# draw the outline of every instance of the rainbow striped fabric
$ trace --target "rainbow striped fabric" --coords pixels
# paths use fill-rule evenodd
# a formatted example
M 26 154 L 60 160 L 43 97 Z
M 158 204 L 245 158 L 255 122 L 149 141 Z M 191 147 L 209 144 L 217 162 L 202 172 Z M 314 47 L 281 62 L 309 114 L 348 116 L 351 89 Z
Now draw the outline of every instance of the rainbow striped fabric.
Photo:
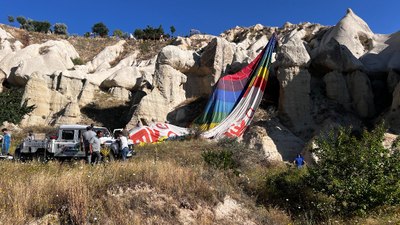
M 261 53 L 248 65 L 238 72 L 234 74 L 224 76 L 219 80 L 213 93 L 207 104 L 204 113 L 194 122 L 204 131 L 203 136 L 207 138 L 215 138 L 228 136 L 231 137 L 237 137 L 241 136 L 253 118 L 254 114 L 260 103 L 267 83 L 272 54 L 276 43 L 276 35 L 273 34 L 268 43 Z

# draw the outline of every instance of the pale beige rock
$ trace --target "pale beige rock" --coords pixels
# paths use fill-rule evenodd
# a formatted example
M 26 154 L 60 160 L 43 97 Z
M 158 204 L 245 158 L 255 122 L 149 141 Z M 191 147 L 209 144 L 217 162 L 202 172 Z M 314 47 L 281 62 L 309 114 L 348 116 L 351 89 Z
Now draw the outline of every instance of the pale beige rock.
M 106 47 L 106 48 L 99 53 L 94 59 L 86 64 L 86 67 L 87 65 L 89 71 L 96 72 L 100 72 L 105 70 L 111 67 L 109 63 L 113 61 L 123 52 L 126 41 L 122 40 L 115 44 L 116 45 Z
M 188 72 L 191 68 L 195 66 L 196 62 L 194 56 L 197 54 L 193 51 L 185 51 L 176 46 L 167 46 L 162 49 L 158 56 L 157 61 L 158 64 L 162 64 L 169 65 L 173 68 L 183 73 Z M 199 58 L 198 54 L 196 58 Z
M 370 81 L 368 77 L 365 73 L 359 71 L 355 71 L 347 76 L 347 85 L 352 101 L 352 106 L 358 115 L 363 118 L 367 118 L 372 117 L 375 113 L 375 108 L 373 100 L 374 98 Z
M 70 43 L 64 40 L 60 41 L 55 41 L 51 40 L 41 44 L 36 44 L 30 45 L 14 53 L 9 54 L 0 61 L 0 67 L 6 74 L 10 74 L 8 80 L 11 84 L 19 86 L 24 86 L 33 72 L 37 72 L 41 74 L 51 75 L 58 70 L 66 70 L 74 66 L 70 58 L 76 58 L 80 56 L 78 54 Z
M 360 60 L 355 57 L 348 48 L 348 47 L 341 44 L 332 38 L 329 42 L 324 43 L 323 47 L 317 48 L 313 51 L 312 56 L 312 61 L 313 67 L 321 71 L 329 72 L 333 70 L 341 72 L 351 72 L 362 69 L 363 65 Z
M 128 90 L 132 90 L 136 85 L 137 87 L 141 84 L 142 80 L 142 75 L 138 68 L 136 67 L 125 67 L 113 73 L 110 77 L 109 77 L 101 83 L 101 87 L 107 88 L 116 87 L 120 87 L 124 88 Z
M 198 79 L 193 79 L 188 79 L 188 86 L 191 87 L 197 86 L 204 94 L 210 94 L 213 86 L 214 86 L 221 76 L 225 75 L 225 71 L 227 67 L 227 65 L 232 63 L 234 51 L 232 45 L 224 39 L 220 38 L 215 38 L 205 47 L 200 59 L 200 64 L 201 66 L 197 72 L 194 73 L 200 74 L 204 77 L 205 83 L 192 83 L 198 81 Z
M 244 135 L 243 140 L 251 147 L 263 151 L 267 160 L 274 161 L 293 161 L 296 155 L 301 153 L 306 143 L 296 136 L 279 122 L 275 119 L 270 119 L 272 120 L 263 121 L 262 126 L 260 122 L 258 122 L 257 125 L 251 125 Z
M 374 47 L 360 58 L 365 67 L 366 71 L 371 72 L 387 72 L 393 70 L 400 71 L 400 31 L 392 34 L 375 34 L 373 38 L 372 45 Z
M 131 92 L 128 90 L 124 88 L 118 87 L 113 87 L 108 90 L 108 91 L 111 95 L 117 99 L 119 99 L 125 101 L 129 101 L 131 96 Z
M 279 108 L 279 114 L 282 119 L 296 131 L 304 130 L 312 126 L 311 114 L 310 95 L 310 83 L 311 77 L 310 73 L 306 70 L 298 67 L 290 67 L 288 68 L 279 68 L 277 73 L 277 77 L 279 81 L 280 85 Z
M 287 67 L 294 66 L 304 66 L 310 61 L 310 57 L 305 47 L 306 43 L 303 39 L 307 33 L 303 28 L 302 30 L 294 30 L 288 34 L 283 37 L 282 44 L 278 49 L 277 56 L 277 64 L 283 66 Z
M 0 69 L 0 92 L 4 91 L 3 90 L 3 83 L 6 78 L 6 74 Z
M 129 124 L 134 125 L 136 124 L 138 118 L 144 119 L 151 122 L 151 119 L 155 119 L 158 121 L 165 121 L 168 113 L 177 105 L 182 102 L 186 99 L 185 90 L 183 89 L 183 85 L 186 81 L 186 75 L 179 72 L 168 65 L 159 65 L 156 70 L 155 77 L 154 88 L 149 94 L 142 98 Z
M 25 87 L 25 90 L 23 98 L 28 100 L 28 105 L 35 105 L 36 107 L 29 115 L 25 117 L 21 124 L 25 126 L 38 125 L 52 125 L 62 123 L 77 123 L 81 119 L 80 114 L 80 106 L 83 106 L 89 103 L 93 100 L 94 94 L 98 87 L 85 80 L 67 77 L 61 74 L 57 74 L 50 76 L 33 73 Z
M 336 71 L 334 71 L 325 75 L 323 78 L 325 84 L 327 97 L 333 100 L 334 100 L 345 108 L 345 109 L 350 110 L 351 108 L 351 101 L 348 90 L 345 77 L 340 73 Z
M 210 35 L 200 34 L 196 34 L 189 37 L 179 37 L 174 41 L 173 45 L 177 46 L 182 49 L 184 50 L 188 50 L 199 49 L 204 47 L 216 36 Z
M 346 15 L 329 31 L 325 34 L 322 40 L 322 45 L 327 44 L 331 39 L 335 39 L 339 44 L 346 46 L 355 57 L 359 58 L 371 49 L 373 48 L 371 43 L 374 35 L 367 24 L 350 9 L 348 9 Z
M 17 40 L 10 34 L 1 28 L 0 29 L 0 61 L 7 55 L 16 51 L 20 50 L 23 46 L 21 42 Z

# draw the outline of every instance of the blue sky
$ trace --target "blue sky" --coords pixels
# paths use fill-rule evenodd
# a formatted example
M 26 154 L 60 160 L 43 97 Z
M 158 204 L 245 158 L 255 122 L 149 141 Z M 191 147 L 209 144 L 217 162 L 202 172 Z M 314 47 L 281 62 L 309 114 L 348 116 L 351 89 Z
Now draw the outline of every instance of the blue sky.
M 259 23 L 266 26 L 281 26 L 287 21 L 294 23 L 307 22 L 319 23 L 325 25 L 335 25 L 345 14 L 347 8 L 352 8 L 354 12 L 366 21 L 374 33 L 393 33 L 400 30 L 400 0 L 379 1 L 361 0 L 338 0 L 334 1 L 314 0 L 288 0 L 284 1 L 254 0 L 237 1 L 233 0 L 199 0 L 195 1 L 187 0 L 142 0 L 136 1 L 106 0 L 71 0 L 65 1 L 37 0 L 33 1 L 9 0 L 0 0 L 0 23 L 8 24 L 7 16 L 11 15 L 15 17 L 20 16 L 42 21 L 46 20 L 53 24 L 59 22 L 67 24 L 69 33 L 81 35 L 90 30 L 93 25 L 98 22 L 104 22 L 111 32 L 116 29 L 120 29 L 126 32 L 132 32 L 137 28 L 144 28 L 148 25 L 155 27 L 162 25 L 165 31 L 169 33 L 169 28 L 172 24 L 176 29 L 176 34 L 181 36 L 188 35 L 190 29 L 197 29 L 204 33 L 217 35 L 226 30 L 236 26 L 251 26 Z M 14 26 L 19 26 L 15 21 Z

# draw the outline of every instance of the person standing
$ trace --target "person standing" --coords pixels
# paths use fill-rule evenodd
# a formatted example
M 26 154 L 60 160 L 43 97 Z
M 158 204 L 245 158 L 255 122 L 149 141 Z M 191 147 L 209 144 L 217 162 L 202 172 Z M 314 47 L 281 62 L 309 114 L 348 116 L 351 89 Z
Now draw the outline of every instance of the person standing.
M 2 149 L 2 155 L 10 155 L 9 152 L 11 144 L 11 135 L 10 135 L 8 130 L 7 128 L 3 128 L 2 130 L 3 134 Z
M 298 154 L 295 159 L 294 162 L 294 163 L 298 169 L 302 168 L 305 163 L 304 157 L 300 154 Z
M 35 140 L 35 137 L 32 130 L 31 129 L 28 133 L 27 137 L 24 139 L 27 141 L 31 141 Z
M 90 141 L 95 135 L 96 137 L 96 133 L 93 131 L 91 126 L 88 126 L 85 132 L 83 132 L 82 136 L 85 153 L 85 154 L 87 158 L 87 162 L 90 164 L 91 164 L 92 158 L 92 153 L 90 147 Z
M 100 131 L 97 131 L 96 136 L 94 136 L 90 139 L 89 144 L 90 142 L 90 149 L 91 155 L 94 155 L 95 157 L 95 159 L 94 164 L 98 164 L 101 162 L 101 158 L 102 158 L 100 153 L 101 147 L 101 143 L 100 139 L 103 135 L 102 131 L 98 130 Z
M 119 133 L 120 146 L 122 158 L 123 161 L 126 161 L 128 152 L 129 150 L 127 138 L 125 136 L 124 137 L 122 133 L 123 132 Z
M 123 135 L 124 136 L 128 138 L 129 136 L 129 132 L 126 126 L 125 125 L 122 131 L 121 131 Z

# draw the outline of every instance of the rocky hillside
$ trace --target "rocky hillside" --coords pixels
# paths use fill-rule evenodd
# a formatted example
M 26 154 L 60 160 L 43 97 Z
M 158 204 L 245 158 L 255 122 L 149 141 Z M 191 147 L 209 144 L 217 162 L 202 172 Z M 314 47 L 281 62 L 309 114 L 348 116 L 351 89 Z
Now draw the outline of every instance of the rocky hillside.
M 294 24 L 286 23 L 281 28 L 258 25 L 249 28 L 237 27 L 226 31 L 219 36 L 205 35 L 194 35 L 190 37 L 179 37 L 172 42 L 156 42 L 159 50 L 150 43 L 119 40 L 83 40 L 47 37 L 45 41 L 27 41 L 28 36 L 18 29 L 0 27 L 0 80 L 3 84 L 0 89 L 15 87 L 24 89 L 24 98 L 38 107 L 22 121 L 22 126 L 84 122 L 91 119 L 109 126 L 134 125 L 138 119 L 145 123 L 153 119 L 161 121 L 168 120 L 181 126 L 190 122 L 188 118 L 194 118 L 193 103 L 197 104 L 211 93 L 213 86 L 221 76 L 237 71 L 257 56 L 274 32 L 278 34 L 279 40 L 266 96 L 271 97 L 267 103 L 275 106 L 278 117 L 272 120 L 259 116 L 244 137 L 245 142 L 264 151 L 269 159 L 290 160 L 316 134 L 337 125 L 351 125 L 356 128 L 374 125 L 378 120 L 385 119 L 394 133 L 400 131 L 399 109 L 400 101 L 400 33 L 386 34 L 374 34 L 363 20 L 349 9 L 346 14 L 336 25 L 331 27 L 310 23 Z M 95 47 L 89 43 L 106 43 L 104 48 Z M 82 65 L 77 65 L 76 59 L 84 59 Z M 94 117 L 105 112 L 106 116 Z

